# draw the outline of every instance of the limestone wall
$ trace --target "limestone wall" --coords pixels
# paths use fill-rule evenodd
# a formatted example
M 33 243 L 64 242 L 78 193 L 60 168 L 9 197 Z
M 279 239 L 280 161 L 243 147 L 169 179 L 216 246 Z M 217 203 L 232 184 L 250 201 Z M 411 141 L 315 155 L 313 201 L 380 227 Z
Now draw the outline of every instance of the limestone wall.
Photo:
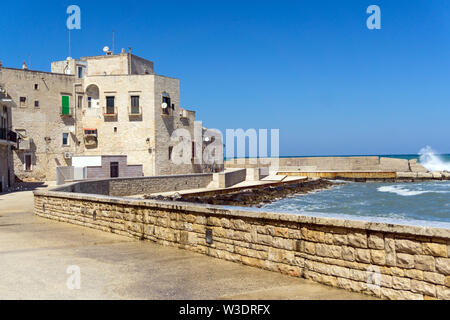
M 173 202 L 173 203 L 51 191 L 35 191 L 35 212 L 38 216 L 88 227 L 189 250 L 215 257 L 297 277 L 302 277 L 328 285 L 387 299 L 450 299 L 450 230 L 353 221 L 288 214 L 284 214 Z M 212 242 L 208 243 L 206 235 L 212 232 Z
M 75 153 L 78 138 L 70 131 L 76 124 L 76 114 L 72 117 L 61 117 L 61 95 L 68 95 L 70 99 L 70 107 L 74 107 L 74 77 L 72 76 L 27 70 L 12 69 L 2 67 L 0 71 L 0 82 L 6 89 L 14 104 L 12 108 L 12 123 L 14 131 L 23 130 L 32 141 L 28 150 L 15 150 L 13 154 L 14 168 L 15 175 L 21 179 L 56 180 L 56 166 L 71 166 L 71 161 L 63 156 L 65 152 Z M 31 155 L 32 165 L 31 170 L 27 170 L 24 164 L 26 155 Z M 62 141 L 63 132 L 69 134 L 68 145 L 63 146 Z M 20 101 L 21 97 L 27 99 L 21 105 Z
M 85 97 L 85 104 L 78 128 L 77 135 L 82 144 L 77 150 L 77 155 L 127 155 L 129 164 L 137 165 L 141 164 L 145 175 L 154 175 L 154 152 L 150 151 L 155 148 L 154 129 L 154 94 L 154 76 L 150 75 L 143 76 L 139 75 L 131 76 L 101 76 L 89 77 L 84 80 L 85 91 L 91 84 L 99 87 L 99 107 L 87 108 L 87 97 Z M 97 144 L 95 148 L 87 147 L 84 143 L 84 135 L 83 128 L 97 128 Z M 106 105 L 106 96 L 114 96 L 117 115 L 116 117 L 103 117 L 103 109 Z M 141 112 L 141 116 L 129 117 L 129 109 L 132 95 L 139 96 Z
M 0 143 L 0 193 L 5 192 L 8 188 L 13 185 L 14 179 L 13 172 L 14 174 L 11 158 L 11 147 L 6 144 L 4 144 Z M 8 186 L 8 182 L 10 182 L 10 186 Z M 10 171 L 8 172 L 8 168 L 10 168 Z M 8 173 L 10 175 L 8 180 Z
M 280 169 L 284 170 L 288 169 L 306 171 L 382 171 L 407 172 L 411 170 L 410 161 L 405 159 L 387 158 L 375 156 L 360 156 L 358 157 L 312 157 L 290 158 L 282 158 L 276 159 L 277 165 Z M 256 159 L 235 159 L 226 161 L 226 168 L 250 167 L 267 166 L 273 166 L 271 163 L 273 159 L 266 158 L 258 160 Z M 423 167 L 414 160 L 415 169 L 422 170 Z
M 83 181 L 62 186 L 55 189 L 55 191 L 73 193 L 92 194 L 96 194 L 118 196 L 126 196 L 164 192 L 190 189 L 197 188 L 205 188 L 210 184 L 213 178 L 213 174 L 190 174 L 186 175 L 159 176 L 145 177 L 119 178 Z
M 220 173 L 217 173 L 218 177 L 218 187 L 221 188 L 227 188 L 237 184 L 246 180 L 247 170 L 248 169 L 230 169 Z

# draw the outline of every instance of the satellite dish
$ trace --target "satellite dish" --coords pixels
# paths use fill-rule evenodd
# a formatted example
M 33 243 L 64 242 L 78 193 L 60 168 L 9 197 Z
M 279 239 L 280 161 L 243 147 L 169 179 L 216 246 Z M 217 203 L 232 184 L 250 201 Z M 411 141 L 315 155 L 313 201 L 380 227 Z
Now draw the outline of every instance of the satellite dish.
M 210 142 L 211 138 L 210 140 L 210 137 L 205 137 L 204 140 L 206 142 Z
M 167 103 L 163 103 L 162 106 L 163 109 L 166 109 L 168 107 Z
M 103 48 L 103 52 L 107 53 L 110 49 L 108 48 L 110 47 L 106 46 Z

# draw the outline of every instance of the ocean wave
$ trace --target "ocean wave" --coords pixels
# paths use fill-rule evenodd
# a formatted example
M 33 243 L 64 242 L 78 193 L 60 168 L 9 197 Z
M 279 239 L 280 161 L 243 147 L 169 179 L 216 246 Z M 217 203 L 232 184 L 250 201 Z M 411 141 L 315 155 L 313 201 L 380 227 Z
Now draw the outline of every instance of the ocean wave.
M 446 162 L 439 156 L 436 153 L 430 146 L 421 149 L 419 153 L 420 155 L 420 162 L 424 167 L 430 171 L 449 171 L 450 173 L 450 162 Z
M 377 189 L 379 192 L 383 192 L 392 193 L 402 196 L 413 196 L 425 194 L 430 193 L 449 193 L 449 191 L 428 190 L 411 190 L 402 186 L 396 185 L 392 186 L 386 186 L 380 187 Z

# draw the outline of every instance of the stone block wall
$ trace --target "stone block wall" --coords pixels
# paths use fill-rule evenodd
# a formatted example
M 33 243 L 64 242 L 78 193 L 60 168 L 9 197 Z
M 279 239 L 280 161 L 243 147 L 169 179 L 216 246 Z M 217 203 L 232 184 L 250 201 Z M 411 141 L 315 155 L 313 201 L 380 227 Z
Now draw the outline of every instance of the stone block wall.
M 414 160 L 409 161 L 405 159 L 389 158 L 374 156 L 361 156 L 357 157 L 313 157 L 291 158 L 281 158 L 276 160 L 279 164 L 278 168 L 282 170 L 289 169 L 289 170 L 312 171 L 390 171 L 399 172 L 420 171 L 427 170 Z M 271 162 L 271 159 L 263 158 L 258 161 L 255 159 L 236 159 L 228 160 L 224 163 L 227 168 L 254 167 L 259 165 L 264 166 Z
M 140 194 L 145 194 L 192 189 L 203 188 L 207 187 L 212 180 L 213 174 L 194 174 L 190 175 L 183 175 L 163 176 L 136 178 L 111 180 L 110 185 L 110 195 L 115 196 L 124 196 Z
M 222 259 L 289 275 L 295 277 L 302 277 L 331 286 L 371 295 L 385 299 L 450 299 L 450 230 L 424 227 L 418 227 L 354 221 L 326 218 L 235 209 L 175 202 L 171 203 L 154 201 L 50 191 L 35 191 L 35 213 L 42 217 L 70 223 L 189 250 Z M 212 241 L 208 243 L 206 235 L 212 232 Z
M 188 174 L 186 175 L 160 176 L 144 177 L 120 178 L 116 178 L 101 180 L 91 180 L 73 183 L 59 187 L 54 189 L 55 191 L 71 193 L 94 194 L 117 196 L 126 196 L 156 193 L 190 189 L 205 188 L 210 184 L 213 178 L 213 174 Z
M 70 97 L 70 108 L 75 105 L 73 92 L 75 78 L 69 75 L 14 69 L 2 67 L 0 71 L 0 82 L 4 87 L 13 101 L 12 114 L 12 125 L 14 130 L 25 130 L 26 135 L 33 140 L 28 150 L 17 150 L 13 151 L 14 171 L 16 176 L 20 179 L 52 180 L 56 181 L 56 166 L 71 166 L 71 161 L 63 156 L 65 152 L 75 153 L 77 142 L 77 138 L 70 132 L 76 122 L 76 114 L 72 117 L 61 117 L 61 96 L 66 95 Z M 32 156 L 32 167 L 30 171 L 25 170 L 24 162 L 27 154 Z M 69 145 L 62 146 L 62 137 L 63 133 L 69 134 Z M 26 98 L 25 104 L 20 105 L 20 97 Z
M 248 169 L 230 169 L 220 173 L 217 173 L 218 177 L 218 187 L 221 188 L 227 188 L 237 184 L 246 180 L 247 170 Z

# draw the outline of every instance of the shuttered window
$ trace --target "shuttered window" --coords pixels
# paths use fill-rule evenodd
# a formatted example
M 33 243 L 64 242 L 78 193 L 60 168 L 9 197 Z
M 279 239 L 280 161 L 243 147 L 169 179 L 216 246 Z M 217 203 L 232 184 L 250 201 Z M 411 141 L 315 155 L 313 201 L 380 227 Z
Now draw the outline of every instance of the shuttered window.
M 140 112 L 139 96 L 131 96 L 131 114 L 139 114 Z
M 62 115 L 70 115 L 69 98 L 69 96 L 62 96 Z

